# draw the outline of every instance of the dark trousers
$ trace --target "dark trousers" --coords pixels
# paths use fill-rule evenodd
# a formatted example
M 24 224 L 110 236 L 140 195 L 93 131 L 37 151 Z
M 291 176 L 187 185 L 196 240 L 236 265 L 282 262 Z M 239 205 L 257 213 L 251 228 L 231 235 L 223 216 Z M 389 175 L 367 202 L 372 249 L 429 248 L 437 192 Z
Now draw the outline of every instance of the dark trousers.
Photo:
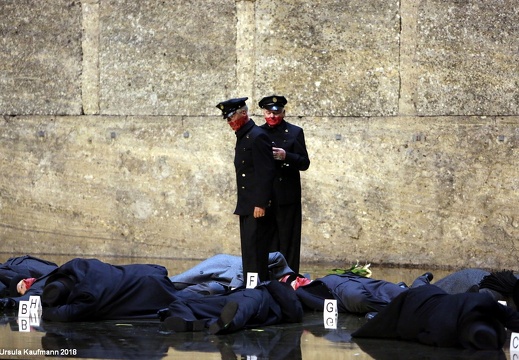
M 269 281 L 268 263 L 270 244 L 272 240 L 273 222 L 272 216 L 267 209 L 265 217 L 256 218 L 252 215 L 240 215 L 240 228 L 241 246 L 243 270 L 244 281 L 247 282 L 247 273 L 252 272 L 258 273 L 259 281 Z
M 280 251 L 287 261 L 288 265 L 295 273 L 299 273 L 300 260 L 301 238 L 302 216 L 301 203 L 293 203 L 295 204 L 280 205 L 274 206 L 275 227 L 275 231 L 273 235 L 273 240 L 270 248 L 270 252 Z

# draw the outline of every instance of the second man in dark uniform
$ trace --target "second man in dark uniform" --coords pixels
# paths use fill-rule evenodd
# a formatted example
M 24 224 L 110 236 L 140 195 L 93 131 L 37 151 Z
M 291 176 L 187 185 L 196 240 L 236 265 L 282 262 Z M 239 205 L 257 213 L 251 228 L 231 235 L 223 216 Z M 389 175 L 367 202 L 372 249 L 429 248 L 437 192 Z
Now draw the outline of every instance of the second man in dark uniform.
M 263 110 L 266 123 L 261 126 L 267 132 L 273 143 L 273 156 L 276 161 L 276 176 L 274 182 L 274 195 L 273 208 L 275 216 L 276 230 L 270 251 L 279 251 L 286 257 L 289 267 L 298 274 L 300 259 L 302 217 L 300 172 L 309 169 L 310 162 L 306 147 L 303 129 L 284 120 L 287 101 L 284 96 L 273 95 L 265 97 L 258 104 Z

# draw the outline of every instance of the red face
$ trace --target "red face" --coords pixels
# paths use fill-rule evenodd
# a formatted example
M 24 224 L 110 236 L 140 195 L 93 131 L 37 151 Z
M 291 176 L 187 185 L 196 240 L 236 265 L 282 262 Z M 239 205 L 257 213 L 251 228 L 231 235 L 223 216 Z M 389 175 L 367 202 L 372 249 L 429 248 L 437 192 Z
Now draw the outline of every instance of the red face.
M 283 119 L 285 114 L 284 109 L 282 110 L 275 110 L 277 111 L 272 110 L 264 109 L 264 116 L 265 120 L 270 127 L 274 127 L 280 124 Z
M 227 121 L 229 125 L 232 129 L 233 131 L 237 131 L 246 123 L 248 119 L 248 115 L 238 112 L 237 112 L 227 119 Z
M 17 288 L 16 286 L 17 291 L 20 295 L 24 295 L 31 287 L 33 283 L 34 283 L 36 279 L 34 278 L 26 278 L 17 283 Z

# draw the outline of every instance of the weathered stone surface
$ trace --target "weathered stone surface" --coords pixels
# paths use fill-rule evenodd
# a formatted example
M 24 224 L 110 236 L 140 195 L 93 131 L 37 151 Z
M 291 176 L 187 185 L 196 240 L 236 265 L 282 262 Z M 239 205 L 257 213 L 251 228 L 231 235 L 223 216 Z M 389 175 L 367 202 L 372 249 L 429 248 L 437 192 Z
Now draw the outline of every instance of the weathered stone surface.
M 82 106 L 81 99 L 81 5 L 80 1 L 64 0 L 41 1 L 21 0 L 2 0 L 0 6 L 0 113 L 17 115 L 34 114 L 80 115 Z
M 82 74 L 82 92 L 83 112 L 87 115 L 98 115 L 100 110 L 99 97 L 99 27 L 99 5 L 97 0 L 88 0 L 82 2 L 82 6 L 83 22 L 82 20 L 83 34 L 82 51 L 83 51 Z
M 304 127 L 312 165 L 303 175 L 303 261 L 363 262 L 461 267 L 516 268 L 514 254 L 519 240 L 517 157 L 519 134 L 518 93 L 517 14 L 512 1 L 405 1 L 387 0 L 319 1 L 214 0 L 206 1 L 51 1 L 0 1 L 0 27 L 2 50 L 0 57 L 0 176 L 0 252 L 89 256 L 177 257 L 202 259 L 217 253 L 240 254 L 238 220 L 232 213 L 235 205 L 235 182 L 232 161 L 235 137 L 214 106 L 223 99 L 247 95 L 254 119 L 262 123 L 257 101 L 266 94 L 279 93 L 287 96 L 289 121 Z
M 233 197 L 232 142 L 223 141 L 235 135 L 222 132 L 224 123 L 219 119 L 208 120 L 201 118 L 186 121 L 173 117 L 115 119 L 111 118 L 83 117 L 80 123 L 74 118 L 28 118 L 7 119 L 1 126 L 1 168 L 11 170 L 2 177 L 0 188 L 2 199 L 0 210 L 2 220 L 2 251 L 92 254 L 120 254 L 126 256 L 206 257 L 216 253 L 235 253 L 239 247 L 236 218 L 232 215 Z
M 322 118 L 304 123 L 311 150 L 313 163 L 305 175 L 305 240 L 303 248 L 304 258 L 319 259 L 358 258 L 376 262 L 442 265 L 456 266 L 514 267 L 515 258 L 509 255 L 516 250 L 519 231 L 517 208 L 519 182 L 515 176 L 518 164 L 517 155 L 519 140 L 519 118 L 482 118 L 478 117 L 440 118 L 424 118 L 331 119 Z
M 434 0 L 419 2 L 416 28 L 417 44 L 414 55 L 416 94 L 416 110 L 419 115 L 516 115 L 519 110 L 519 90 L 517 84 L 519 80 L 519 64 L 517 60 L 519 44 L 519 14 L 515 0 L 493 1 L 480 0 L 472 1 L 450 1 Z
M 163 117 L 130 117 L 124 120 L 110 117 L 83 117 L 80 124 L 73 118 L 27 118 L 6 119 L 1 126 L 1 168 L 12 169 L 0 178 L 0 214 L 2 219 L 0 251 L 127 255 L 133 256 L 203 258 L 221 252 L 239 254 L 238 221 L 232 213 L 235 203 L 234 169 L 232 163 L 234 136 L 222 119 Z M 509 253 L 516 249 L 519 233 L 518 210 L 519 184 L 514 176 L 518 165 L 519 118 L 395 118 L 353 119 L 320 118 L 290 119 L 304 127 L 312 163 L 310 169 L 303 173 L 304 196 L 303 259 L 315 261 L 336 261 L 360 259 L 376 263 L 448 265 L 452 266 L 513 267 L 515 260 Z
M 371 116 L 396 115 L 398 110 L 399 65 L 399 1 L 393 0 L 371 1 L 356 0 L 352 1 L 285 1 L 257 0 L 256 5 L 256 32 L 255 53 L 256 68 L 254 81 L 256 85 L 255 97 L 259 98 L 274 93 L 281 93 L 293 102 L 292 113 L 297 115 L 318 116 Z
M 160 0 L 142 1 L 109 1 L 100 3 L 100 106 L 102 114 L 117 115 L 213 115 L 217 113 L 215 105 L 228 97 L 235 91 L 236 63 L 236 17 L 234 0 L 216 0 L 169 2 Z

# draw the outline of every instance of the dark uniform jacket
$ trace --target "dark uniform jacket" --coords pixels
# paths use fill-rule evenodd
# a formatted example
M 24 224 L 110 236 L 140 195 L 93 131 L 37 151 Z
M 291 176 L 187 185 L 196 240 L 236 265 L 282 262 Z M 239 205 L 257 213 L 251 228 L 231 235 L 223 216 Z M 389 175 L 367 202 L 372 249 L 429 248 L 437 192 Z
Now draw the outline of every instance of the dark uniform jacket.
M 285 160 L 275 161 L 276 165 L 276 177 L 274 183 L 274 192 L 276 200 L 280 205 L 290 204 L 301 201 L 301 192 L 300 171 L 304 171 L 309 168 L 310 162 L 306 147 L 303 129 L 295 125 L 289 123 L 284 120 L 277 126 L 272 128 L 265 124 L 261 126 L 267 133 L 274 144 L 272 146 L 283 148 L 286 152 L 286 156 Z
M 505 326 L 516 333 L 519 329 L 519 314 L 508 307 L 500 304 L 487 294 L 475 293 L 469 293 L 449 294 L 434 285 L 426 285 L 407 290 L 398 296 L 381 312 L 352 334 L 353 337 L 389 338 L 420 342 L 424 344 L 442 347 L 460 347 L 471 348 L 475 345 L 470 343 L 470 335 L 466 330 L 470 328 L 471 323 L 482 322 L 496 331 L 496 348 L 501 348 L 505 341 Z M 475 346 L 483 346 L 482 343 Z
M 95 259 L 84 259 L 76 258 L 62 265 L 49 275 L 58 273 L 66 275 L 74 280 L 75 284 L 65 304 L 53 307 L 43 307 L 42 319 L 57 321 L 90 321 L 108 319 L 143 318 L 156 318 L 158 310 L 168 306 L 175 297 L 176 290 L 167 276 L 167 270 L 160 265 L 142 264 L 121 265 L 117 266 L 108 264 Z
M 260 207 L 267 208 L 272 198 L 272 185 L 275 174 L 275 166 L 272 151 L 271 141 L 263 129 L 255 125 L 254 121 L 251 118 L 245 125 L 236 132 L 237 141 L 236 143 L 234 163 L 236 172 L 237 190 L 237 204 L 234 214 L 241 215 L 252 215 L 255 207 Z

